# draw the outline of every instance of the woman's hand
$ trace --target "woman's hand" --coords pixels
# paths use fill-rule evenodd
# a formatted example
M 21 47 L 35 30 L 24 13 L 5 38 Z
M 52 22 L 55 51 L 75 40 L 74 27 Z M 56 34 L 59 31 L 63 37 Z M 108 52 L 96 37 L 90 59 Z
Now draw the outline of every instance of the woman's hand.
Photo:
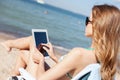
M 0 43 L 8 52 L 10 52 L 12 48 L 10 46 L 10 40 Z
M 41 52 L 39 52 L 37 48 L 34 48 L 34 51 L 32 55 L 33 61 L 38 64 L 41 62 L 44 62 L 44 57 Z
M 53 47 L 51 43 L 46 43 L 48 44 L 41 44 L 47 46 L 49 48 L 43 47 L 43 48 L 48 54 L 52 60 L 53 59 L 57 64 L 58 60 L 54 53 Z

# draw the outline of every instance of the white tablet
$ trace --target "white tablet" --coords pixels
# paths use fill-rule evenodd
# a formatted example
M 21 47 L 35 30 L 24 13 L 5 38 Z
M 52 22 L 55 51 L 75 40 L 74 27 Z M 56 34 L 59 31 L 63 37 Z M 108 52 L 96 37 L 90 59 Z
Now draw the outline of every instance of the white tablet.
M 32 35 L 34 40 L 35 46 L 39 49 L 41 47 L 41 43 L 48 43 L 49 42 L 48 33 L 46 29 L 32 29 Z M 46 57 L 48 57 L 48 53 L 42 49 L 42 53 L 40 49 L 39 51 Z M 43 47 L 43 46 L 42 45 L 42 47 Z

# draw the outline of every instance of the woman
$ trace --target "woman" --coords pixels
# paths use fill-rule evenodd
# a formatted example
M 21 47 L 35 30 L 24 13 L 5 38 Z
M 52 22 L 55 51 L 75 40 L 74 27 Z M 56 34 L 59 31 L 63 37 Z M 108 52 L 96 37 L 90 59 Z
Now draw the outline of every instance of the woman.
M 120 10 L 113 6 L 107 5 L 96 5 L 98 6 L 94 6 L 92 10 L 92 13 L 87 23 L 85 24 L 87 25 L 86 30 L 86 36 L 89 32 L 89 35 L 88 36 L 92 37 L 92 47 L 94 50 L 89 51 L 85 49 L 81 48 L 76 48 L 70 51 L 70 52 L 64 60 L 53 68 L 44 73 L 45 74 L 39 72 L 38 74 L 41 74 L 38 76 L 38 80 L 40 80 L 49 79 L 46 77 L 51 77 L 51 79 L 57 79 L 68 72 L 73 71 L 72 76 L 75 76 L 78 72 L 76 71 L 81 71 L 84 67 L 90 64 L 98 62 L 101 64 L 101 74 L 102 80 L 112 80 L 114 79 L 114 75 L 116 71 L 116 67 L 117 61 L 116 61 L 120 45 Z M 41 64 L 39 64 L 40 66 L 38 69 L 43 69 L 41 67 Z M 43 63 L 42 60 L 40 60 L 40 63 Z M 88 59 L 88 61 L 85 60 Z M 63 70 L 63 71 L 60 70 L 64 69 Z M 78 61 L 79 63 L 76 62 Z M 80 57 L 77 57 L 78 56 Z M 68 68 L 69 67 L 71 68 Z M 55 75 L 56 74 L 58 75 Z
M 104 4 L 106 5 L 97 5 L 92 8 L 92 13 L 90 17 L 91 18 L 86 18 L 86 28 L 85 35 L 92 38 L 92 43 L 91 48 L 87 49 L 81 48 L 75 48 L 70 51 L 64 58 L 61 62 L 58 62 L 57 58 L 54 55 L 53 49 L 51 44 L 43 44 L 49 47 L 49 49 L 48 49 L 44 47 L 44 48 L 49 54 L 51 58 L 57 62 L 57 64 L 52 68 L 46 71 L 45 72 L 44 63 L 44 58 L 42 54 L 32 45 L 31 48 L 31 52 L 29 53 L 34 53 L 33 58 L 28 59 L 31 60 L 29 65 L 27 65 L 29 68 L 29 70 L 32 69 L 30 63 L 33 63 L 32 68 L 34 64 L 35 66 L 33 67 L 37 70 L 33 71 L 30 71 L 30 72 L 35 74 L 34 77 L 36 77 L 37 80 L 54 80 L 59 79 L 64 80 L 68 80 L 75 76 L 75 75 L 87 66 L 87 65 L 95 63 L 100 63 L 101 67 L 101 76 L 102 80 L 113 80 L 116 72 L 117 62 L 116 64 L 117 56 L 119 51 L 120 43 L 120 10 L 114 6 L 108 5 Z M 68 72 L 70 76 L 68 77 L 66 77 L 66 75 Z M 36 73 L 37 71 L 37 75 Z

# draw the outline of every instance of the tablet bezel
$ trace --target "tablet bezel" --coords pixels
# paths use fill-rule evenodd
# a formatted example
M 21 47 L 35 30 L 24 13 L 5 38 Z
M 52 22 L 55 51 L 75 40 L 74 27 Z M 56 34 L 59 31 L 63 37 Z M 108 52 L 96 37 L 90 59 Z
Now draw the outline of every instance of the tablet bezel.
M 46 33 L 47 43 L 49 42 L 48 33 L 47 29 L 32 29 L 32 35 L 35 47 L 36 45 L 34 33 L 35 32 L 45 32 Z M 43 56 L 46 57 L 50 57 L 48 56 Z

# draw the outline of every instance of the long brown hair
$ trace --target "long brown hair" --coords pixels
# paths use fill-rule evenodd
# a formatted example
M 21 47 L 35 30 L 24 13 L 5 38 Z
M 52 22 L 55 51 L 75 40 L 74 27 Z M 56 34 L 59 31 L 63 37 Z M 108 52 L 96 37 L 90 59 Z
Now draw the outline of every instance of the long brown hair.
M 118 51 L 120 44 L 120 10 L 114 6 L 105 4 L 103 5 L 98 5 L 94 6 L 92 10 L 93 26 L 93 43 L 95 50 L 95 54 L 101 65 L 101 74 L 102 80 L 112 80 L 114 75 L 116 71 L 116 61 L 118 53 Z

